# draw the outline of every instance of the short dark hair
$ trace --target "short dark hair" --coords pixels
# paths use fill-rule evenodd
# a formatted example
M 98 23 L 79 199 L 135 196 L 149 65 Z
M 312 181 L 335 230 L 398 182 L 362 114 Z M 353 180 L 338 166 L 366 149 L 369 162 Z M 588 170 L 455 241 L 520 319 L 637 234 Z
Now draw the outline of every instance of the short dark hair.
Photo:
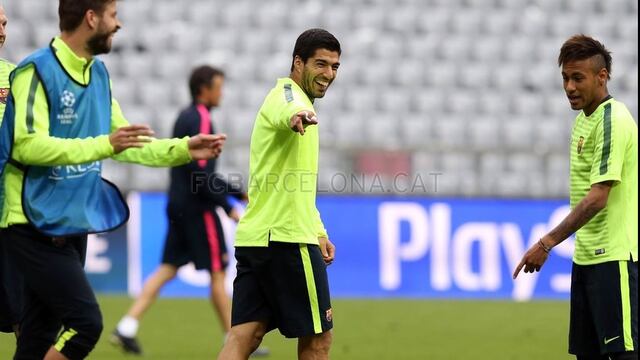
M 80 25 L 87 11 L 92 10 L 101 15 L 109 3 L 116 1 L 117 0 L 60 0 L 58 9 L 59 19 L 59 26 L 61 31 L 72 31 L 77 29 Z
M 558 59 L 558 65 L 561 66 L 567 62 L 585 60 L 593 57 L 597 57 L 597 64 L 598 68 L 593 70 L 598 71 L 603 67 L 607 69 L 608 75 L 610 79 L 612 61 L 611 52 L 605 48 L 603 44 L 593 38 L 583 34 L 579 34 L 571 37 L 562 45 Z
M 224 77 L 224 72 L 221 70 L 208 65 L 203 65 L 195 68 L 192 72 L 189 81 L 189 87 L 192 99 L 195 101 L 200 93 L 201 87 L 210 85 L 215 77 Z
M 324 29 L 314 28 L 305 31 L 297 38 L 293 52 L 293 61 L 297 55 L 306 63 L 307 59 L 308 59 L 315 54 L 316 50 L 320 49 L 324 49 L 337 52 L 340 56 L 341 52 L 341 47 L 339 41 L 333 35 Z M 293 71 L 294 66 L 292 61 L 291 71 Z

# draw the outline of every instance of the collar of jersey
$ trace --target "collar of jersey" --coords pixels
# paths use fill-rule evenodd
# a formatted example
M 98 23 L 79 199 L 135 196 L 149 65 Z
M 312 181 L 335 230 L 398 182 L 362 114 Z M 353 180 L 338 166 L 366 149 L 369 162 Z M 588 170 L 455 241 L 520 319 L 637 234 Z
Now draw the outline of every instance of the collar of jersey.
M 75 81 L 86 86 L 89 82 L 90 76 L 84 77 L 84 72 L 89 72 L 94 61 L 93 59 L 89 60 L 77 56 L 60 37 L 55 37 L 51 44 L 51 45 L 55 50 L 55 55 L 67 72 L 73 79 Z
M 299 93 L 304 94 L 304 96 L 308 98 L 308 97 L 304 91 L 293 79 L 289 77 L 284 77 L 286 78 L 279 78 L 278 81 L 280 83 L 284 83 L 291 84 L 293 85 L 291 86 L 296 88 L 295 91 Z M 313 102 L 311 99 L 310 101 L 313 103 Z

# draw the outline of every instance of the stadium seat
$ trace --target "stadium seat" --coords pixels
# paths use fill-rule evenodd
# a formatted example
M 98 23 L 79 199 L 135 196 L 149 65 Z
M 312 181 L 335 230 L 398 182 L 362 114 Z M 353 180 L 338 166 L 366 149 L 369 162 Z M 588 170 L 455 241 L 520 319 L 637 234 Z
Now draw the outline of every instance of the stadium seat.
M 392 73 L 391 81 L 395 84 L 405 88 L 414 89 L 423 85 L 425 70 L 428 66 L 427 64 L 417 59 L 411 59 L 407 60 L 403 60 L 391 67 Z
M 380 109 L 383 111 L 394 114 L 397 113 L 407 112 L 410 108 L 411 100 L 411 93 L 407 89 L 400 87 L 394 87 L 392 88 L 386 88 L 384 94 L 379 98 L 380 104 Z
M 518 149 L 525 150 L 532 149 L 534 145 L 535 137 L 533 132 L 535 119 L 534 117 L 506 117 L 502 124 L 502 129 L 504 136 L 504 141 L 505 149 Z
M 503 58 L 503 46 L 499 37 L 488 36 L 486 37 L 481 37 L 472 43 L 471 59 L 485 65 L 478 65 L 483 67 L 487 71 L 491 71 L 487 64 L 497 62 Z
M 472 8 L 470 9 L 458 10 L 451 20 L 451 29 L 454 34 L 468 36 L 472 38 L 479 34 L 483 21 L 483 17 L 481 11 Z
M 369 113 L 374 112 L 377 108 L 378 101 L 377 96 L 377 91 L 369 87 L 354 87 L 346 94 L 347 96 L 346 100 L 347 108 L 350 110 L 363 113 Z
M 417 26 L 417 22 L 420 21 L 420 12 L 416 11 L 415 6 L 400 6 L 402 7 L 397 7 L 392 11 L 387 13 L 386 26 L 389 30 L 396 33 L 400 33 L 408 35 L 415 33 Z
M 510 103 L 510 94 L 506 91 L 502 91 L 494 89 L 488 89 L 487 91 L 483 91 L 482 93 L 478 95 L 478 108 L 479 114 L 486 115 L 490 115 L 496 117 L 500 117 L 505 115 L 509 111 Z
M 440 148 L 459 148 L 468 146 L 469 142 L 466 129 L 467 127 L 467 122 L 462 119 L 462 118 L 446 114 L 433 114 L 433 119 L 432 127 L 434 135 L 434 145 Z
M 528 116 L 531 118 L 536 118 L 541 116 L 544 112 L 544 98 L 540 92 L 534 91 L 524 91 L 517 96 L 512 97 L 512 101 L 511 108 L 512 113 L 519 115 Z
M 450 22 L 453 17 L 453 13 L 450 9 L 443 7 L 435 7 L 428 12 L 429 16 L 419 19 L 417 25 L 418 31 L 427 35 L 436 35 L 449 34 Z
M 507 9 L 492 9 L 491 11 L 487 11 L 483 16 L 484 23 L 482 28 L 484 34 L 490 36 L 486 39 L 491 39 L 498 42 L 503 36 L 511 34 L 515 27 L 517 12 Z
M 492 150 L 501 147 L 503 137 L 500 132 L 500 124 L 494 117 L 474 117 L 472 121 L 468 124 L 469 130 L 469 135 L 470 143 L 476 151 Z
M 431 129 L 432 121 L 428 115 L 419 113 L 405 113 L 402 117 L 397 119 L 396 125 L 399 129 L 400 139 L 404 146 L 410 149 L 419 149 L 431 147 L 432 138 Z
M 470 62 L 461 65 L 458 74 L 458 81 L 457 81 L 460 85 L 462 87 L 470 89 L 485 89 L 491 82 L 491 76 L 490 69 L 486 66 L 479 63 Z
M 412 107 L 416 112 L 428 115 L 441 112 L 443 107 L 445 104 L 445 96 L 444 92 L 438 89 L 434 88 L 423 88 L 414 92 L 413 95 Z
M 400 143 L 398 127 L 399 129 L 399 124 L 402 120 L 403 115 L 398 113 L 388 113 L 390 114 L 376 115 L 362 119 L 364 133 L 366 137 L 366 142 L 369 148 L 378 149 L 395 149 L 399 147 Z
M 477 94 L 473 91 L 461 89 L 457 89 L 448 93 L 446 102 L 443 104 L 447 112 L 453 114 L 464 115 L 468 115 L 475 114 L 478 108 L 478 99 Z
M 454 35 L 442 40 L 440 44 L 439 55 L 443 60 L 448 61 L 462 61 L 466 59 L 470 56 L 470 51 L 471 41 L 468 37 L 459 35 Z

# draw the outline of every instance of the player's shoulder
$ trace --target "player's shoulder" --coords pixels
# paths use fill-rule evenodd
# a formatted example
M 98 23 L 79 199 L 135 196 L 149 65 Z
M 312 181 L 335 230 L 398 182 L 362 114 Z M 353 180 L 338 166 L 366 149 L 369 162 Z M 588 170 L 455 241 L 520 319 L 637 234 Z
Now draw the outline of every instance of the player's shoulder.
M 191 104 L 180 111 L 177 121 L 180 122 L 199 122 L 200 120 L 199 112 L 194 104 Z
M 610 121 L 613 127 L 633 128 L 637 129 L 637 125 L 631 113 L 628 108 L 623 102 L 613 99 L 610 103 L 611 107 L 610 112 Z
M 1 58 L 0 59 L 0 67 L 3 69 L 7 69 L 11 70 L 15 69 L 16 65 L 13 63 L 5 59 Z

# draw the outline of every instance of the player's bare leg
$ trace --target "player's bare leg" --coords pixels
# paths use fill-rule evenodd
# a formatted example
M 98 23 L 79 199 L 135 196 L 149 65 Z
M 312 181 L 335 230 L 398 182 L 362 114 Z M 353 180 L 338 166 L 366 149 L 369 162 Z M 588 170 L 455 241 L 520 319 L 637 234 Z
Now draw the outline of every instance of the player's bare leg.
M 126 316 L 121 319 L 113 333 L 111 340 L 113 344 L 120 347 L 127 353 L 140 355 L 142 350 L 136 338 L 140 320 L 144 314 L 155 301 L 161 289 L 165 284 L 176 276 L 178 270 L 175 266 L 167 264 L 161 264 L 158 268 L 147 280 L 144 285 L 141 293 L 130 308 Z
M 220 319 L 221 325 L 225 334 L 228 333 L 231 327 L 231 302 L 225 290 L 224 284 L 225 276 L 225 271 L 220 271 L 211 273 L 211 290 L 210 299 L 216 313 Z
M 298 360 L 329 360 L 329 353 L 332 341 L 332 331 L 327 331 L 320 334 L 298 338 Z
M 161 264 L 158 268 L 147 280 L 144 285 L 141 293 L 129 310 L 127 315 L 139 320 L 140 320 L 146 311 L 155 301 L 158 296 L 159 292 L 164 285 L 165 284 L 176 276 L 177 272 L 177 268 L 175 266 L 166 264 Z
M 51 347 L 47 353 L 44 358 L 44 360 L 69 360 L 68 358 L 61 353 L 57 351 L 54 347 Z
M 218 357 L 218 360 L 246 360 L 259 347 L 266 332 L 267 326 L 267 322 L 257 321 L 240 324 L 231 327 L 226 341 L 223 348 Z

